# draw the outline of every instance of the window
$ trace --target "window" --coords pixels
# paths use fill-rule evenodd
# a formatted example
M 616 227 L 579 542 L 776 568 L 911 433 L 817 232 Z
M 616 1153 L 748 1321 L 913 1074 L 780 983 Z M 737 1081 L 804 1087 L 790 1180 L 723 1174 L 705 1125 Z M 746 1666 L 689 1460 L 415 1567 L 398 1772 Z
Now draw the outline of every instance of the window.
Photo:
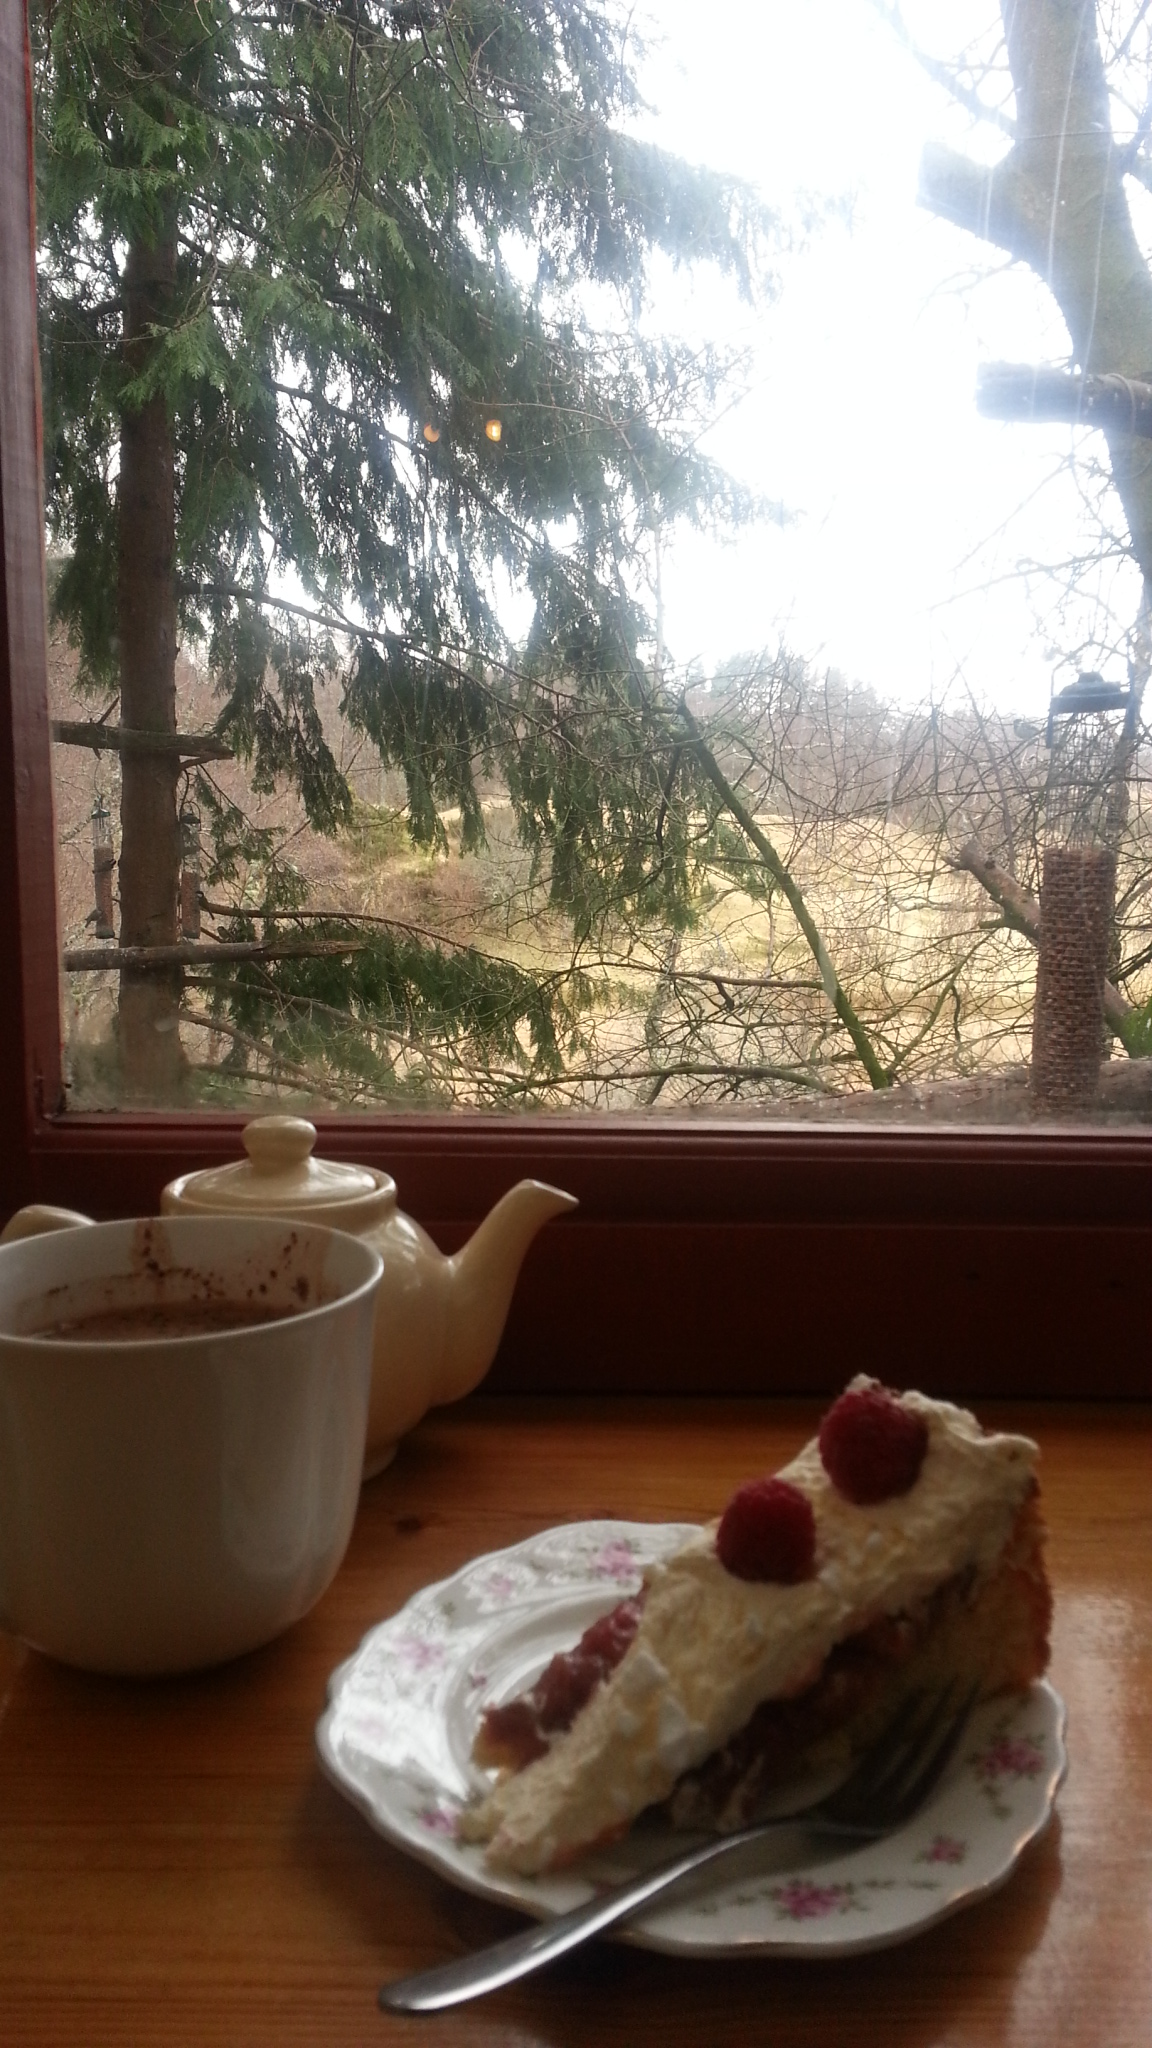
M 858 1366 L 898 1379 L 973 1391 L 1144 1393 L 1148 1385 L 1134 1335 L 1146 1325 L 1151 1147 L 1141 1131 L 1087 1129 L 956 1132 L 765 1125 L 734 1118 L 710 1122 L 428 1116 L 325 1121 L 324 1146 L 386 1165 L 397 1175 L 402 1200 L 448 1243 L 517 1175 L 531 1171 L 580 1195 L 580 1218 L 547 1234 L 525 1275 L 506 1346 L 502 1385 L 784 1391 L 833 1384 Z M 4 0 L 2 60 L 3 386 L 0 392 L 0 449 L 5 579 L 0 910 L 10 971 L 3 980 L 6 1194 L 14 1201 L 33 1194 L 102 1212 L 146 1209 L 178 1169 L 236 1152 L 239 1118 L 151 1112 L 63 1113 L 45 669 L 24 49 L 19 7 Z

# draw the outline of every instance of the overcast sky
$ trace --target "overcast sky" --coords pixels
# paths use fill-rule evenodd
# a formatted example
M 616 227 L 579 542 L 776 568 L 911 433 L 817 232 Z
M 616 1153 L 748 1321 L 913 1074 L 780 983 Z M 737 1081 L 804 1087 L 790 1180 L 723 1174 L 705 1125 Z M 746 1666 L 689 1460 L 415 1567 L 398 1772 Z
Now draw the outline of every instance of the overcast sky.
M 778 641 L 906 703 L 969 686 L 980 698 L 1034 714 L 1080 662 L 1122 676 L 1106 601 L 1127 625 L 1139 596 L 1133 571 L 1108 569 L 1096 594 L 1054 616 L 1054 586 L 1016 573 L 1021 561 L 1062 561 L 1088 533 L 1079 483 L 1065 471 L 1074 436 L 1068 428 L 986 423 L 975 412 L 976 367 L 987 360 L 1062 361 L 1069 339 L 1053 301 L 1038 282 L 915 206 L 917 168 L 924 141 L 935 137 L 989 156 L 1007 146 L 988 130 L 980 140 L 904 52 L 865 0 L 726 0 L 710 9 L 690 0 L 651 0 L 665 42 L 643 73 L 655 110 L 643 131 L 687 156 L 749 177 L 784 211 L 797 190 L 852 198 L 854 221 L 826 225 L 806 250 L 786 260 L 779 301 L 753 315 L 709 275 L 692 288 L 681 272 L 660 278 L 657 320 L 682 332 L 754 343 L 758 355 L 755 392 L 711 432 L 707 445 L 733 472 L 785 502 L 796 516 L 787 530 L 768 527 L 723 546 L 680 535 L 665 577 L 666 639 L 677 662 L 720 657 Z M 944 53 L 999 17 L 993 0 L 911 0 L 905 11 Z

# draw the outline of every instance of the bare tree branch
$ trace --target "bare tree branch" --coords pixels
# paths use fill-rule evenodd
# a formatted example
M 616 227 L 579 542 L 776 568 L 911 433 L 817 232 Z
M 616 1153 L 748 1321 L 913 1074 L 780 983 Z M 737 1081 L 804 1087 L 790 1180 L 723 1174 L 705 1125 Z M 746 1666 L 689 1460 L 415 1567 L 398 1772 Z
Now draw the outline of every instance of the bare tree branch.
M 977 410 L 985 416 L 995 419 L 1066 423 L 1152 439 L 1152 383 L 1115 375 L 1090 375 L 1054 368 L 992 362 L 979 368 L 977 379 Z
M 1040 904 L 1007 873 L 986 856 L 975 841 L 969 841 L 956 857 L 955 866 L 973 875 L 1001 910 L 1006 924 L 1021 933 L 1038 947 L 1040 936 Z M 1134 1008 L 1109 980 L 1104 984 L 1104 1011 L 1107 1022 L 1122 1038 L 1136 1012 Z
M 871 1042 L 836 973 L 819 930 L 794 879 L 721 770 L 684 700 L 680 706 L 700 759 L 708 775 L 736 821 L 756 849 L 790 905 L 816 961 L 826 991 L 838 1017 L 845 1026 L 874 1089 L 890 1086 L 890 1077 L 880 1065 Z

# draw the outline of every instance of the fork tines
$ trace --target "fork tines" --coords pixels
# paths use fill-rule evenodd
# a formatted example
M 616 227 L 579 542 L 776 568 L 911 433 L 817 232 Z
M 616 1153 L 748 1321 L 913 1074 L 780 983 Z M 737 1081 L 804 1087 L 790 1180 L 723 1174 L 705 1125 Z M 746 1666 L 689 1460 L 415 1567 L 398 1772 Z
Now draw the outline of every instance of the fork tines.
M 943 1774 L 957 1746 L 981 1690 L 978 1680 L 957 1699 L 957 1686 L 954 1681 L 932 1696 L 921 1689 L 908 1694 L 882 1734 L 864 1755 L 848 1780 L 821 1805 L 821 1815 L 839 1824 L 871 1832 L 897 1827 L 921 1805 Z

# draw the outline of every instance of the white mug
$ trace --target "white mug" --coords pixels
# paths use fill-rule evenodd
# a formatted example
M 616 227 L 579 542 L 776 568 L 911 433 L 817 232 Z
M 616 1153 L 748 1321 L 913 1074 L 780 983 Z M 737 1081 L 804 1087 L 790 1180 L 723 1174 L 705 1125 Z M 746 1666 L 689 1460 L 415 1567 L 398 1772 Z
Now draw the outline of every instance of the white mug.
M 0 1244 L 0 1626 L 66 1662 L 96 1671 L 136 1675 L 177 1672 L 217 1663 L 271 1639 L 307 1611 L 330 1583 L 347 1547 L 358 1499 L 370 1393 L 375 1296 L 383 1266 L 377 1253 L 355 1238 L 319 1226 L 236 1218 L 144 1220 L 65 1228 L 46 1218 L 47 1233 Z M 164 1304 L 212 1302 L 221 1326 L 178 1335 L 164 1324 Z M 91 1317 L 155 1309 L 155 1331 L 100 1339 Z

